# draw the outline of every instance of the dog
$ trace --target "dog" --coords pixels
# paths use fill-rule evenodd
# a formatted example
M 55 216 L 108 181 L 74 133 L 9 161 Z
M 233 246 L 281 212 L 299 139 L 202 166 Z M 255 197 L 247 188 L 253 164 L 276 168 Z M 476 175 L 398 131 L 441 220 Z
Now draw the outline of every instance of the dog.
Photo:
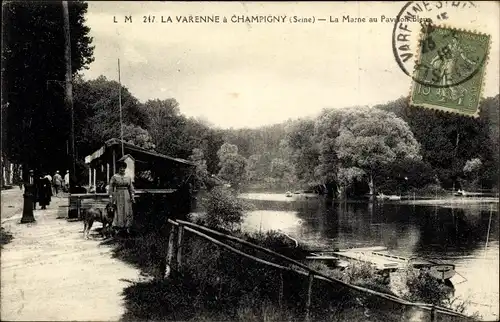
M 117 207 L 116 209 L 116 204 L 108 203 L 105 208 L 104 215 L 102 210 L 98 208 L 91 208 L 86 210 L 83 215 L 84 226 L 84 230 L 83 232 L 85 239 L 89 239 L 89 233 L 94 221 L 102 222 L 103 226 L 101 233 L 103 237 L 110 236 L 111 227 Z

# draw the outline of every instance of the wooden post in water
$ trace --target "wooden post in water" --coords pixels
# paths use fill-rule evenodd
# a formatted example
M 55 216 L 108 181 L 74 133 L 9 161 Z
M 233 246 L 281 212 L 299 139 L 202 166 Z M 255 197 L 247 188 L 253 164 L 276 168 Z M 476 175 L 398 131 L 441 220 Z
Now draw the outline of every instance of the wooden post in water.
M 182 249 L 183 235 L 184 229 L 183 225 L 179 225 L 178 227 L 177 242 L 177 248 L 176 257 L 177 265 L 177 269 L 180 273 L 181 270 L 182 262 Z
M 309 274 L 308 282 L 308 286 L 307 295 L 306 304 L 305 321 L 308 322 L 310 321 L 310 309 L 312 297 L 312 287 L 314 279 L 314 275 L 312 271 L 310 271 Z

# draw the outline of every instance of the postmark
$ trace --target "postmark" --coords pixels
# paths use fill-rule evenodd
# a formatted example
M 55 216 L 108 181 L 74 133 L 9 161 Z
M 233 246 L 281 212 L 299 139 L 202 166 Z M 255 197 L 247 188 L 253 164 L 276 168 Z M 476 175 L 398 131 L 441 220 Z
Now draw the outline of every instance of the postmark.
M 415 65 L 410 96 L 410 105 L 423 107 L 475 117 L 479 116 L 479 105 L 482 93 L 486 65 L 488 58 L 490 43 L 490 35 L 443 26 L 428 26 L 421 34 L 420 45 L 418 51 L 418 57 Z
M 403 5 L 395 20 L 392 33 L 392 49 L 395 60 L 401 71 L 410 77 L 414 76 L 413 72 L 415 59 L 417 53 L 418 41 L 422 32 L 426 32 L 428 26 L 445 22 L 452 25 L 467 23 L 464 17 L 476 17 L 479 9 L 479 4 L 471 1 L 409 1 Z M 419 78 L 412 81 L 420 82 Z

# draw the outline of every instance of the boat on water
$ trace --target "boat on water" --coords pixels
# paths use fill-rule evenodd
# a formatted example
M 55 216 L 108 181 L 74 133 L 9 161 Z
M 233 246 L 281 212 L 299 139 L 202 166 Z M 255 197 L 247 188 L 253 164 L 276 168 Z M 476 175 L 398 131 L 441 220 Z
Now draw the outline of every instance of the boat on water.
M 413 257 L 404 257 L 391 254 L 387 252 L 385 247 L 368 247 L 366 248 L 356 248 L 339 250 L 321 251 L 314 251 L 305 257 L 306 261 L 311 261 L 322 262 L 330 266 L 341 268 L 346 268 L 354 262 L 358 262 L 366 263 L 373 266 L 376 270 L 382 273 L 388 273 L 393 272 L 411 267 L 421 270 L 427 270 L 430 276 L 436 279 L 444 282 L 449 280 L 456 274 L 455 265 L 444 263 Z
M 348 250 L 335 253 L 340 258 L 350 261 L 356 261 L 371 264 L 376 269 L 380 271 L 395 271 L 404 269 L 411 267 L 421 270 L 427 270 L 430 276 L 443 282 L 452 278 L 456 273 L 454 264 L 440 263 L 434 261 L 412 257 L 404 257 L 378 251 L 364 251 Z
M 400 200 L 402 199 L 401 196 L 395 195 L 386 195 L 382 193 L 380 194 L 379 194 L 375 197 L 379 200 Z

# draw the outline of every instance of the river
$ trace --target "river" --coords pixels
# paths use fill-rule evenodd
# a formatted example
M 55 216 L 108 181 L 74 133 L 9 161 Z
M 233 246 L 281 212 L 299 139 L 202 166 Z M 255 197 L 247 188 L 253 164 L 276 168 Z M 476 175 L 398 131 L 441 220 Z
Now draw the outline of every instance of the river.
M 300 199 L 288 198 L 283 194 L 246 193 L 241 195 L 254 206 L 254 210 L 248 212 L 242 227 L 246 231 L 257 231 L 280 230 L 312 248 L 321 249 L 375 246 L 386 246 L 391 253 L 406 256 L 418 256 L 450 262 L 456 265 L 457 274 L 452 281 L 455 286 L 455 296 L 471 302 L 468 307 L 468 313 L 478 312 L 487 320 L 499 320 L 499 234 L 498 201 L 475 202 L 470 199 L 451 199 L 445 202 L 441 200 L 418 205 L 400 201 L 394 201 L 374 204 L 363 202 L 328 203 L 319 198 Z

